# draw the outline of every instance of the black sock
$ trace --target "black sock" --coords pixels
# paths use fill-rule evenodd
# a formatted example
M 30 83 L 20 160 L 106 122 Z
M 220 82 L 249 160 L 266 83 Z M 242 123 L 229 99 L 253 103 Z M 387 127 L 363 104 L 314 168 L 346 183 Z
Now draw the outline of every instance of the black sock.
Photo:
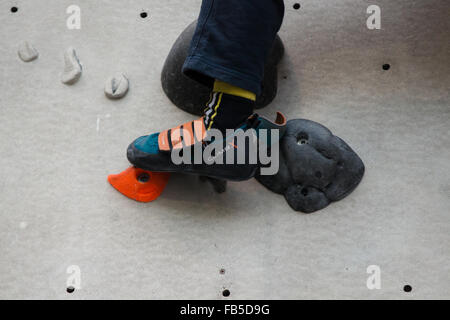
M 221 130 L 224 134 L 226 129 L 234 129 L 246 120 L 253 112 L 255 102 L 249 99 L 220 92 L 212 92 L 210 100 L 205 109 L 204 117 L 205 127 L 208 129 L 213 128 Z

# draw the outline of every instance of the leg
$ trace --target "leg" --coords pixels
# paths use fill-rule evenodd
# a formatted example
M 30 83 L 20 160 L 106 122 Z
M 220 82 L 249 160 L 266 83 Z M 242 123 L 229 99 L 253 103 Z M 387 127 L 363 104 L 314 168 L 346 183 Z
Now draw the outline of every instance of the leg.
M 246 152 L 245 159 L 249 158 L 249 148 L 239 148 L 232 143 L 240 132 L 250 130 L 257 126 L 259 129 L 285 131 L 285 118 L 279 114 L 275 123 L 252 114 L 256 95 L 260 93 L 264 70 L 264 63 L 281 24 L 284 12 L 283 0 L 203 0 L 202 6 L 195 33 L 192 39 L 190 50 L 183 67 L 183 72 L 194 79 L 210 86 L 212 93 L 203 117 L 157 133 L 140 137 L 131 143 L 127 151 L 127 157 L 134 166 L 150 171 L 169 172 L 185 172 L 215 178 L 210 180 L 218 192 L 222 192 L 226 186 L 220 179 L 240 181 L 249 179 L 257 173 L 258 163 L 226 163 L 226 159 L 238 159 L 238 152 Z M 173 161 L 173 151 L 191 151 L 195 149 L 203 152 L 212 141 L 211 136 L 218 132 L 227 135 L 214 141 L 213 147 L 227 140 L 227 146 L 223 146 L 215 156 L 204 153 L 208 159 L 192 160 L 194 152 L 186 152 L 187 161 Z
M 282 22 L 284 14 L 284 4 L 282 0 L 203 0 L 196 31 L 192 40 L 189 54 L 183 67 L 183 72 L 188 76 L 212 88 L 215 79 L 228 83 L 256 94 L 260 93 L 264 70 L 264 62 Z

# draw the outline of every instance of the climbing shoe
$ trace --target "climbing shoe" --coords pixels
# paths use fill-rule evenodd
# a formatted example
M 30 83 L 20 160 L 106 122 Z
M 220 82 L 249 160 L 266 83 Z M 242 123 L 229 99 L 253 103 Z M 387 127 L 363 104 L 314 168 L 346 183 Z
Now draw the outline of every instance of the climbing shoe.
M 276 161 L 278 166 L 278 141 L 283 136 L 286 126 L 286 120 L 283 114 L 277 112 L 276 120 L 272 122 L 257 114 L 253 114 L 234 129 L 220 130 L 206 128 L 204 117 L 161 132 L 139 137 L 130 144 L 127 150 L 127 158 L 133 166 L 154 172 L 175 172 L 200 175 L 220 179 L 236 181 L 248 180 L 263 168 L 267 168 L 271 164 L 267 162 Z M 277 153 L 273 152 L 276 147 Z

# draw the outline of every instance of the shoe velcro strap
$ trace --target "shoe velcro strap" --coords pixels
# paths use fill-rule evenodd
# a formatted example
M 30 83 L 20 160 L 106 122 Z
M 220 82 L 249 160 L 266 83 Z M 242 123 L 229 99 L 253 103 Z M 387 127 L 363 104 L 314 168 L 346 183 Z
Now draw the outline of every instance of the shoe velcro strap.
M 159 134 L 158 141 L 159 149 L 163 151 L 170 151 L 173 149 L 178 149 L 192 145 L 197 142 L 201 141 L 205 138 L 206 134 L 206 129 L 204 125 L 203 116 L 202 118 L 192 121 L 191 121 L 171 129 L 163 131 Z

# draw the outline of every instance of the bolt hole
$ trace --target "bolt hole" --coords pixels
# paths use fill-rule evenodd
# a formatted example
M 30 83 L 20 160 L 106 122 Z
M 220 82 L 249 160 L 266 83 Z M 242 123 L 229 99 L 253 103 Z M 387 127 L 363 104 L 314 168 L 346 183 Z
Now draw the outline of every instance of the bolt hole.
M 300 3 L 295 3 L 293 6 L 294 9 L 296 10 L 300 9 L 301 6 Z
M 386 71 L 390 69 L 390 64 L 383 64 L 382 69 Z
M 316 171 L 315 176 L 320 179 L 322 177 L 322 173 L 320 171 Z
M 223 290 L 222 294 L 225 298 L 226 297 L 230 296 L 231 293 L 230 292 L 228 289 L 224 289 L 226 290 Z
M 301 145 L 309 143 L 308 142 L 308 135 L 306 133 L 302 132 L 301 132 L 298 137 L 297 140 L 297 144 Z
M 409 285 L 405 285 L 403 288 L 404 292 L 411 292 L 412 291 L 412 287 Z
M 141 173 L 138 177 L 137 180 L 141 183 L 145 183 L 149 181 L 150 179 L 150 178 L 149 174 L 144 172 L 145 173 Z
M 303 188 L 301 189 L 301 193 L 303 196 L 307 196 L 308 194 L 308 189 L 307 188 Z
M 141 12 L 140 15 L 140 17 L 144 19 L 147 18 L 148 15 L 147 12 Z
M 220 269 L 219 273 L 223 275 L 224 273 L 225 275 L 225 269 L 223 268 L 221 269 Z
M 66 288 L 66 291 L 69 293 L 73 293 L 75 290 L 76 289 L 72 286 L 70 286 Z
M 14 6 L 15 7 L 11 7 L 11 11 L 12 13 L 16 13 L 18 10 L 18 8 Z

